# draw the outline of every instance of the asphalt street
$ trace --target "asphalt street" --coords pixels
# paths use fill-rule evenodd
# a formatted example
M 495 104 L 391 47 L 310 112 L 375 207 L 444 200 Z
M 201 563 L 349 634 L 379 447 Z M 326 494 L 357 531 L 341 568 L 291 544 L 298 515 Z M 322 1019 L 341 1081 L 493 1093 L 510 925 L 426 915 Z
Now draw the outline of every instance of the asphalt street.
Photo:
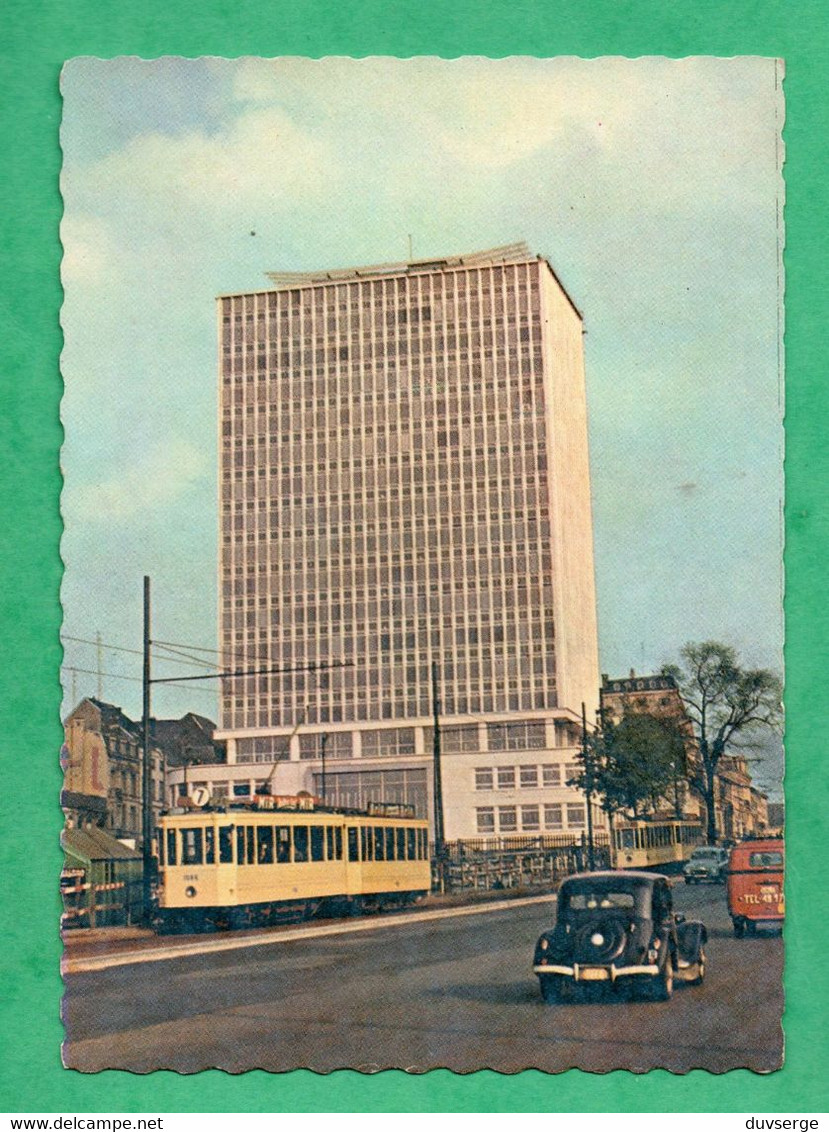
M 609 996 L 565 1005 L 544 1005 L 530 967 L 535 938 L 554 921 L 554 901 L 488 909 L 475 914 L 411 921 L 405 916 L 374 917 L 369 930 L 322 935 L 281 933 L 277 941 L 150 962 L 143 961 L 66 975 L 64 1063 L 87 1073 L 112 1068 L 146 1072 L 161 1068 L 190 1073 L 213 1067 L 235 1072 L 258 1068 L 277 1072 L 303 1067 L 325 1072 L 347 1067 L 369 1072 L 393 1067 L 419 1072 L 442 1066 L 463 1073 L 487 1067 L 508 1073 L 534 1068 L 554 1073 L 575 1067 L 600 1073 L 621 1067 L 641 1072 L 659 1066 L 681 1074 L 697 1067 L 719 1072 L 741 1067 L 768 1073 L 782 1062 L 783 944 L 779 934 L 734 940 L 721 887 L 676 887 L 676 908 L 705 922 L 709 932 L 707 976 L 703 987 L 678 986 L 670 1003 L 630 1002 Z

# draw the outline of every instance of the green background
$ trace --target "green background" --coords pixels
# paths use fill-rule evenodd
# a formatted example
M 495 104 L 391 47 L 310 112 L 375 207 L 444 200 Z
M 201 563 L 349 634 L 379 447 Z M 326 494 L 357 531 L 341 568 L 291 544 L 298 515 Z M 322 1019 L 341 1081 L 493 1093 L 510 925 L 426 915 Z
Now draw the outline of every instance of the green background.
M 0 747 L 3 775 L 0 790 L 0 872 L 4 970 L 0 990 L 0 1110 L 11 1112 L 362 1111 L 825 1111 L 826 948 L 821 946 L 825 860 L 820 852 L 827 792 L 822 764 L 827 729 L 824 684 L 826 645 L 822 558 L 827 549 L 824 424 L 827 404 L 825 311 L 827 183 L 827 18 L 824 0 L 784 4 L 696 0 L 691 4 L 587 0 L 569 4 L 537 0 L 383 3 L 275 3 L 271 0 L 200 0 L 199 4 L 152 0 L 129 6 L 102 2 L 6 0 L 0 54 L 0 112 L 3 134 L 0 321 L 0 452 L 2 456 L 2 670 L 0 674 Z M 440 1070 L 419 1077 L 391 1071 L 368 1078 L 355 1073 L 228 1076 L 217 1071 L 186 1078 L 165 1072 L 143 1077 L 114 1071 L 90 1077 L 62 1069 L 57 888 L 59 811 L 59 584 L 60 311 L 59 70 L 72 55 L 333 55 L 619 55 L 758 54 L 786 59 L 787 311 L 787 722 L 788 871 L 786 1066 L 765 1078 L 743 1070 L 716 1077 L 700 1071 L 679 1078 L 658 1070 L 637 1079 L 628 1073 L 501 1076 L 490 1071 L 462 1077 Z

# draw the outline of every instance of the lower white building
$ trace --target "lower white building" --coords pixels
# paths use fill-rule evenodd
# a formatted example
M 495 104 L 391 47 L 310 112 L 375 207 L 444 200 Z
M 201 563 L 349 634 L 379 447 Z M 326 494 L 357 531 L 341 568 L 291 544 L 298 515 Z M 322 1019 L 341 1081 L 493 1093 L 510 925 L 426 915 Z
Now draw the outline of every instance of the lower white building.
M 581 721 L 566 713 L 545 713 L 489 718 L 485 721 L 441 726 L 440 733 L 444 834 L 447 841 L 502 837 L 568 834 L 578 840 L 587 828 L 585 796 L 566 782 L 578 772 L 577 756 L 581 739 Z M 329 805 L 363 809 L 372 801 L 396 801 L 412 803 L 418 816 L 427 816 L 434 831 L 434 750 L 432 721 L 422 720 L 411 726 L 381 725 L 357 729 L 344 725 L 305 727 L 286 737 L 242 737 L 242 743 L 228 742 L 228 763 L 171 768 L 166 778 L 169 805 L 205 786 L 212 797 L 247 797 L 257 793 L 294 794 L 305 791 L 323 799 Z M 604 814 L 594 810 L 595 828 L 605 828 Z

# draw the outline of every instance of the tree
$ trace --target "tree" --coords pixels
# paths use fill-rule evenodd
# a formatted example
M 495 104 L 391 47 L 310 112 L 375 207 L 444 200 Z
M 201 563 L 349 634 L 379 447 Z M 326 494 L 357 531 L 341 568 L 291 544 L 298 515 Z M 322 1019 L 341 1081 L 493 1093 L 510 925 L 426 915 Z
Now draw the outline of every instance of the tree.
M 782 683 L 770 670 L 740 668 L 734 648 L 717 642 L 687 643 L 681 651 L 682 665 L 663 665 L 663 674 L 674 678 L 694 728 L 699 757 L 691 769 L 689 782 L 704 800 L 707 810 L 707 834 L 709 843 L 715 843 L 718 835 L 715 806 L 717 772 L 722 758 L 738 745 L 739 738 L 748 736 L 756 728 L 778 728 L 781 718 Z
M 588 737 L 586 747 L 577 757 L 580 771 L 567 783 L 599 797 L 603 809 L 609 814 L 630 811 L 635 818 L 645 804 L 656 810 L 659 802 L 685 773 L 685 739 L 675 719 L 627 708 L 619 722 L 607 721 L 600 732 Z

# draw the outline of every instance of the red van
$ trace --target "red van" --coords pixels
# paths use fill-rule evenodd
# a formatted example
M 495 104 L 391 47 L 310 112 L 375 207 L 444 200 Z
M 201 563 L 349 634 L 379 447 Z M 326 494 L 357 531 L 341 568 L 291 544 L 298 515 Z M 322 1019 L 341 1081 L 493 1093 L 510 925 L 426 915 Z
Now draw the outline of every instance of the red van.
M 732 920 L 735 936 L 740 939 L 748 932 L 753 934 L 758 927 L 781 926 L 784 918 L 784 841 L 777 838 L 741 842 L 731 850 L 727 875 L 727 890 L 728 910 Z

